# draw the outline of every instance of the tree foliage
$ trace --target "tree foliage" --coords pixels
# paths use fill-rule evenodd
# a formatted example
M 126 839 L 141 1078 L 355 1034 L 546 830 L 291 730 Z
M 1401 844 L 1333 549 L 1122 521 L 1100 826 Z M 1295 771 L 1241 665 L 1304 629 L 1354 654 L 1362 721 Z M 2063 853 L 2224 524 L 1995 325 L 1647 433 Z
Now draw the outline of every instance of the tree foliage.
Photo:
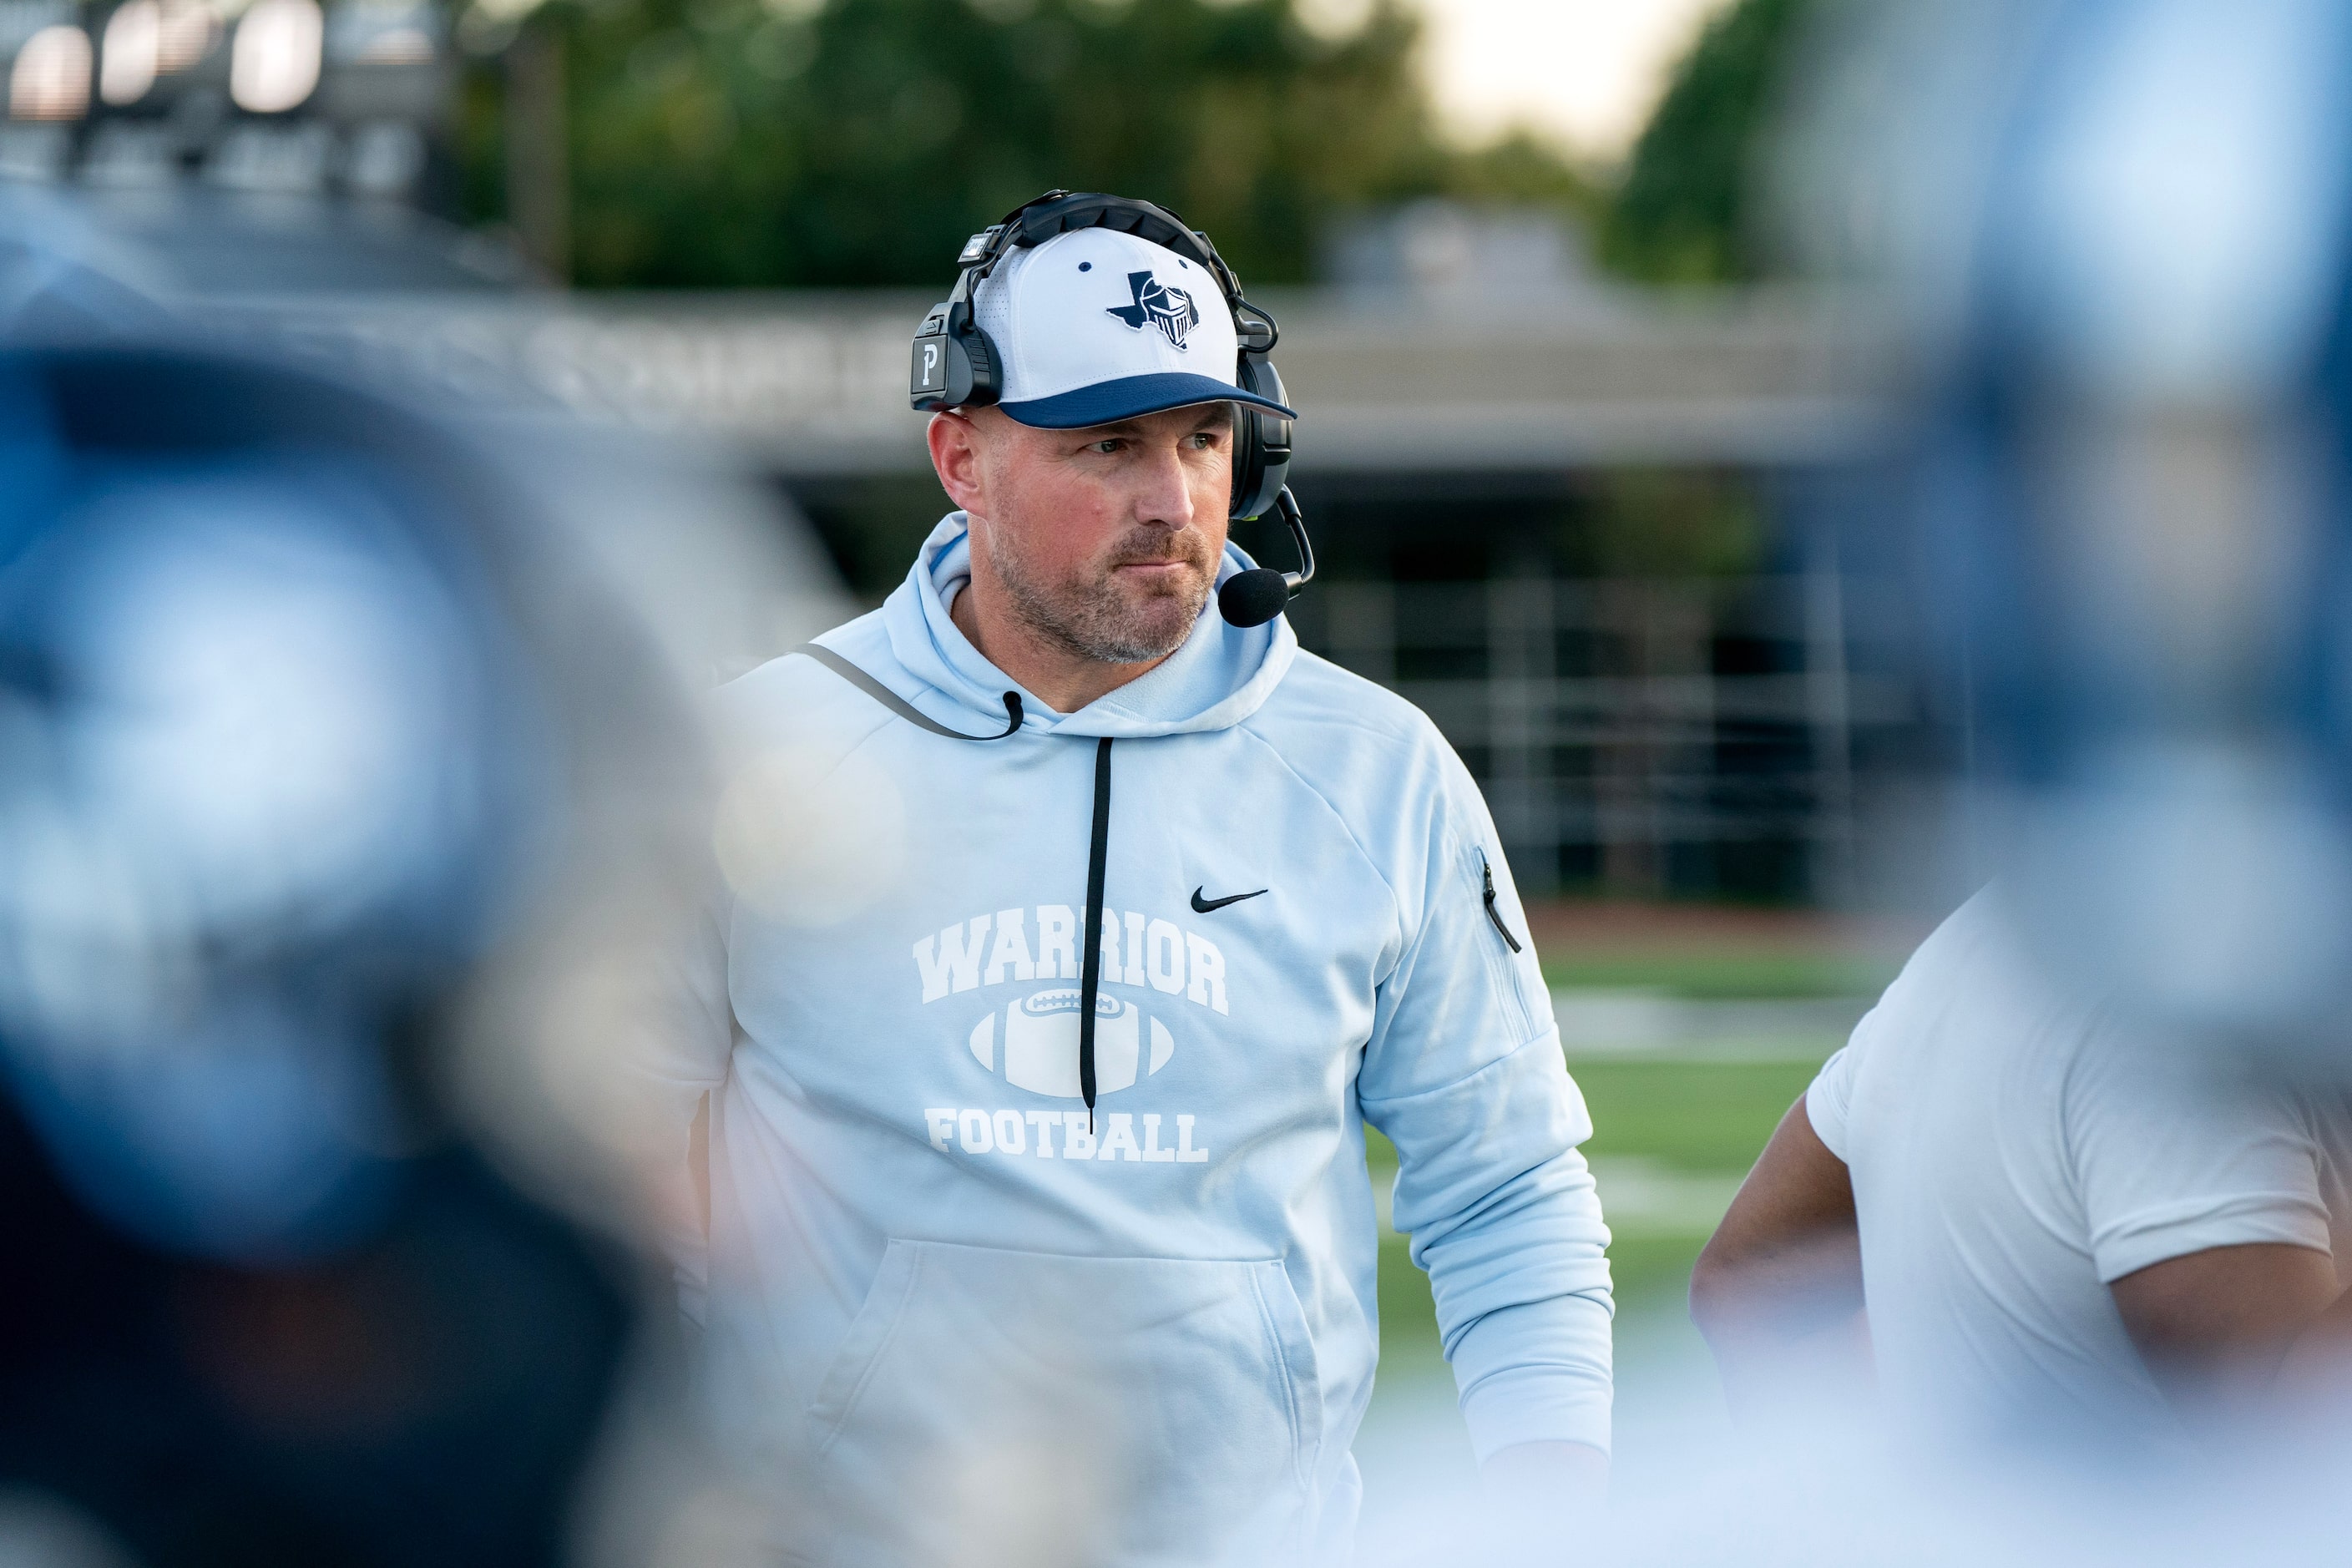
M 1319 227 L 1335 209 L 1453 190 L 1481 195 L 1571 200 L 1582 186 L 1562 161 L 1529 142 L 1468 156 L 1449 151 L 1436 134 L 1414 63 L 1419 23 L 1395 0 L 1378 0 L 1360 27 L 1333 38 L 1302 26 L 1292 0 L 553 0 L 528 25 L 560 29 L 568 60 L 573 277 L 583 285 L 694 287 L 938 283 L 965 236 L 1049 186 L 1108 190 L 1160 200 L 1213 235 L 1245 279 L 1286 282 L 1307 276 Z M 501 209 L 496 91 L 477 87 L 466 144 L 476 216 Z
M 1601 234 L 1601 258 L 1614 271 L 1644 280 L 1667 283 L 1717 283 L 1752 278 L 1759 268 L 1749 244 L 1748 207 L 1757 153 L 1790 45 L 1816 0 L 1739 0 L 1707 26 L 1682 63 L 1634 150 L 1622 184 L 1611 203 Z

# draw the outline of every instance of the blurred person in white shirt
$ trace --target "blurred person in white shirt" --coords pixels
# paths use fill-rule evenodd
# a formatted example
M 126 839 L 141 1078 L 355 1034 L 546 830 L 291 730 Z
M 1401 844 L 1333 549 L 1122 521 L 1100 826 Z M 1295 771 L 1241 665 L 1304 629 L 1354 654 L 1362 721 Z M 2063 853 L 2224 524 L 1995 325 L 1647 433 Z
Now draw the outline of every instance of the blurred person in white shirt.
M 2352 1212 L 2352 1109 L 2340 1090 L 2308 1091 L 2137 1033 L 2112 1008 L 2071 995 L 2042 977 L 2005 919 L 1998 885 L 1966 903 L 1928 939 L 1780 1124 L 1694 1269 L 1691 1311 L 1715 1352 L 1737 1417 L 1769 1416 L 1788 1401 L 1825 1397 L 1841 1378 L 1875 1384 L 1872 1400 L 1894 1426 L 1918 1436 L 2002 1442 L 2079 1441 L 2150 1455 L 2186 1456 L 2270 1391 L 2289 1352 L 2340 1293 L 2335 1241 Z

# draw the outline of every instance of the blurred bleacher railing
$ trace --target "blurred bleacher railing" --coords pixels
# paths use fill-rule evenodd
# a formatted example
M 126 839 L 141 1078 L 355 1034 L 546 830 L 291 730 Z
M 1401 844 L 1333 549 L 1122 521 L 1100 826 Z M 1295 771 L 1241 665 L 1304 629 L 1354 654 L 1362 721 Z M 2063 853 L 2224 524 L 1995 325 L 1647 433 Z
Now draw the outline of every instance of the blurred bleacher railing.
M 1866 658 L 1893 630 L 1849 609 L 1843 576 L 1826 561 L 1811 571 L 1717 581 L 1500 575 L 1469 584 L 1335 583 L 1295 606 L 1292 616 L 1307 646 L 1402 693 L 1431 714 L 1481 782 L 1522 884 L 1538 890 L 1590 883 L 1626 895 L 1657 895 L 1677 884 L 1677 857 L 1799 856 L 1808 887 L 1829 897 L 1850 892 L 1857 828 L 1856 772 L 1919 720 L 1910 688 Z

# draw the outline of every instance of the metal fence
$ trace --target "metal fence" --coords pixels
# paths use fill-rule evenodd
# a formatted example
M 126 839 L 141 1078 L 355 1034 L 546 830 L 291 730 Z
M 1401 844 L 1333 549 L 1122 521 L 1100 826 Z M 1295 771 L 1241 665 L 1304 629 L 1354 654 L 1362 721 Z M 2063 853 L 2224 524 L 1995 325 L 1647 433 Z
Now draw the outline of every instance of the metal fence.
M 1468 583 L 1318 582 L 1291 611 L 1305 645 L 1410 699 L 1432 716 L 1481 784 L 1522 887 L 1532 893 L 1591 887 L 1627 896 L 1729 892 L 1837 900 L 1855 874 L 1858 776 L 1918 724 L 1916 697 L 1878 652 L 1886 630 L 1853 613 L 1853 591 L 1829 559 L 1807 572 L 1728 580 L 1570 579 L 1534 570 Z

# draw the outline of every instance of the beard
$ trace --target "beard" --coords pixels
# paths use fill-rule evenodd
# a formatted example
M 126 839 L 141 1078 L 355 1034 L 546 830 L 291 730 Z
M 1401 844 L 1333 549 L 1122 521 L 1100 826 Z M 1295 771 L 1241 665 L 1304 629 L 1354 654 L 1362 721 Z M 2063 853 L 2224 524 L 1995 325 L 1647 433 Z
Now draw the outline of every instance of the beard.
M 988 531 L 989 556 L 1015 616 L 1033 632 L 1079 658 L 1112 664 L 1138 663 L 1165 658 L 1184 643 L 1203 609 L 1213 584 L 1216 553 L 1207 537 L 1197 530 L 1143 527 L 1131 531 L 1102 557 L 1055 579 L 1038 574 L 1006 538 L 1007 529 Z M 1123 578 L 1116 568 L 1129 563 L 1161 563 L 1180 560 L 1192 569 L 1170 584 L 1145 584 Z

